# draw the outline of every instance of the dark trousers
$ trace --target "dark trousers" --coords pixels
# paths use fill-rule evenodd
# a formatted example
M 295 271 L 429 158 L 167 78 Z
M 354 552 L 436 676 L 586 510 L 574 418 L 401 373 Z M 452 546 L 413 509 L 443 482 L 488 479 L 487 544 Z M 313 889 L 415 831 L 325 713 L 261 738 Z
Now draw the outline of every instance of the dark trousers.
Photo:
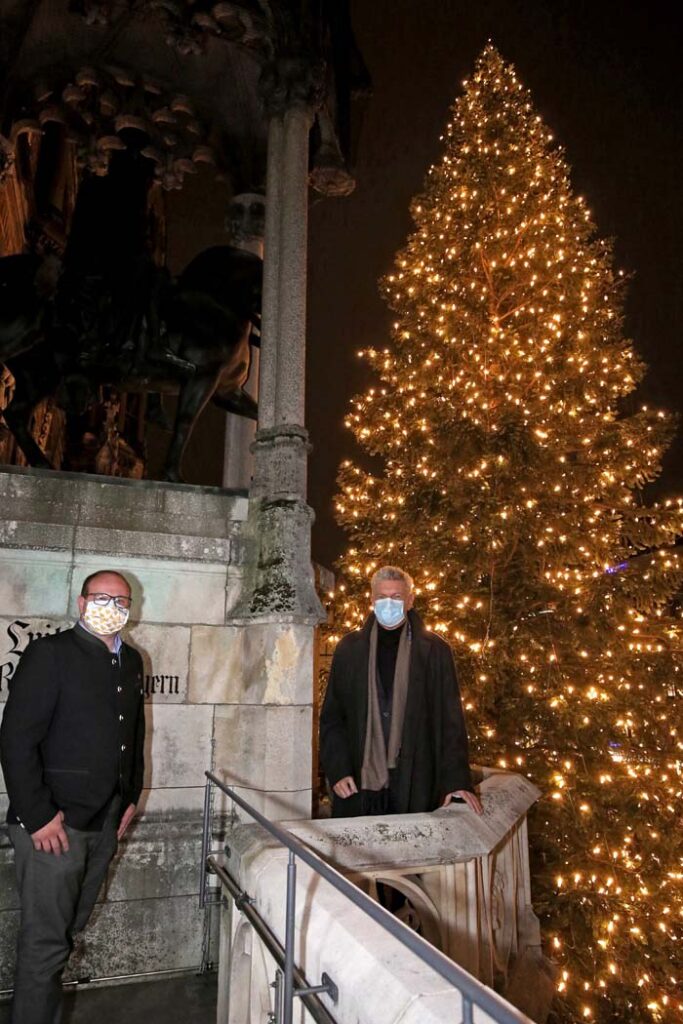
M 11 1024 L 60 1024 L 62 1013 L 61 976 L 73 946 L 73 936 L 84 928 L 91 914 L 109 864 L 117 848 L 116 828 L 119 812 L 118 799 L 99 832 L 86 832 L 66 827 L 69 843 L 69 852 L 58 855 L 35 850 L 30 835 L 19 825 L 9 825 L 10 838 L 15 849 L 15 863 L 20 899 L 20 919 Z

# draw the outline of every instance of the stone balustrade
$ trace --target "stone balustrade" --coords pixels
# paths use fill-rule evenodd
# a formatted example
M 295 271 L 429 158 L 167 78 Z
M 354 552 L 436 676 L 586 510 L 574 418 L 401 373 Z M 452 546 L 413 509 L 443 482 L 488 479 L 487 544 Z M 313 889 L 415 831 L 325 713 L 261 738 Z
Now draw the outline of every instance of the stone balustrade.
M 526 778 L 502 771 L 485 771 L 481 791 L 485 814 L 480 818 L 464 805 L 453 805 L 432 813 L 285 823 L 285 828 L 375 898 L 379 884 L 396 890 L 406 901 L 397 913 L 409 926 L 418 927 L 425 938 L 486 985 L 492 987 L 536 1022 L 545 1020 L 554 988 L 552 970 L 541 954 L 539 924 L 531 905 L 526 813 L 541 794 Z M 317 984 L 325 971 L 341 991 L 337 1005 L 322 997 L 337 1024 L 400 1024 L 462 1021 L 460 996 L 391 936 L 302 863 L 297 874 L 296 961 L 311 984 Z M 276 967 L 246 920 L 242 919 L 228 896 L 222 909 L 218 1024 L 241 1024 L 246 1019 L 263 1019 L 273 1006 L 271 987 Z M 258 826 L 240 822 L 231 829 L 222 863 L 281 941 L 284 936 L 286 852 Z M 475 1010 L 475 1021 L 493 1019 Z

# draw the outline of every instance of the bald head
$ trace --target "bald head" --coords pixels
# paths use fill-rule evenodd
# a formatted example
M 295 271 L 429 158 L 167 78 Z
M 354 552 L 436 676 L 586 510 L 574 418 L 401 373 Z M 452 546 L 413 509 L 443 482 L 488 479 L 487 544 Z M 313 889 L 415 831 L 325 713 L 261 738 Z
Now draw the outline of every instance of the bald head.
M 110 594 L 110 596 L 131 596 L 131 588 L 125 577 L 119 572 L 112 570 L 100 570 L 90 575 L 84 580 L 81 591 L 81 597 L 84 598 L 89 594 L 102 592 Z M 115 589 L 109 589 L 113 586 Z

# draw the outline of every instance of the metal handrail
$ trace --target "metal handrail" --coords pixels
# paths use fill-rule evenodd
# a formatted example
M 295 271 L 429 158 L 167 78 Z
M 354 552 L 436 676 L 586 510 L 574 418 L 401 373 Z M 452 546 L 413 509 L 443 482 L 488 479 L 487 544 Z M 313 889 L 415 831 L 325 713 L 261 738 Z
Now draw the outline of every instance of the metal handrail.
M 409 928 L 287 831 L 265 817 L 233 789 L 225 784 L 210 771 L 206 771 L 206 790 L 203 841 L 203 851 L 208 850 L 210 825 L 208 809 L 210 805 L 209 792 L 212 784 L 228 796 L 268 833 L 290 851 L 287 872 L 287 900 L 285 958 L 285 994 L 283 1024 L 291 1024 L 294 989 L 294 928 L 296 865 L 297 857 L 413 953 L 424 963 L 460 992 L 463 1004 L 463 1024 L 473 1024 L 473 1005 L 478 1007 L 493 1017 L 497 1024 L 532 1024 L 529 1018 L 480 982 Z M 203 901 L 207 864 L 203 860 L 199 902 Z
M 229 873 L 212 856 L 208 859 L 212 869 L 221 882 L 228 890 L 240 912 L 254 929 L 281 971 L 285 967 L 286 957 L 285 949 L 266 922 L 251 904 L 249 899 Z M 293 979 L 301 994 L 302 1003 L 316 1024 L 335 1024 L 334 1019 L 315 992 L 311 991 L 307 981 L 302 972 L 295 965 Z

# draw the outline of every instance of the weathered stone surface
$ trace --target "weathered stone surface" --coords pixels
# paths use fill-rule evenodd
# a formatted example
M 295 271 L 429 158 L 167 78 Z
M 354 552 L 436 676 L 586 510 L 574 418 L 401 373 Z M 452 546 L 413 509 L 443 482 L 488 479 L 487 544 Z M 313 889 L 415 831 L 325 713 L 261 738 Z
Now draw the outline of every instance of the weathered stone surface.
M 0 989 L 7 989 L 12 988 L 19 915 L 18 910 L 2 910 L 0 914 Z
M 198 894 L 202 843 L 202 824 L 200 816 L 186 822 L 136 821 L 121 843 L 109 870 L 101 899 L 111 901 L 171 897 Z
M 87 928 L 78 939 L 63 980 L 116 978 L 141 971 L 152 972 L 172 969 L 180 971 L 198 968 L 201 963 L 204 911 L 200 910 L 196 895 L 166 898 L 126 901 L 98 904 Z M 0 987 L 6 989 L 12 986 L 19 911 L 8 911 L 0 914 Z M 211 937 L 210 956 L 216 958 L 213 952 L 217 947 L 216 926 L 210 928 Z
M 170 626 L 139 622 L 125 630 L 125 637 L 141 654 L 143 658 L 145 677 L 145 699 L 157 703 L 184 703 L 187 696 L 190 640 L 190 628 L 183 626 Z
M 340 819 L 323 819 L 305 823 L 297 822 L 287 825 L 291 832 L 322 856 L 341 868 L 352 871 L 381 867 L 441 864 L 466 861 L 489 854 L 500 841 L 501 837 L 524 815 L 540 796 L 540 791 L 524 777 L 504 772 L 493 772 L 488 774 L 481 788 L 481 797 L 485 813 L 480 818 L 463 804 L 453 804 L 429 814 L 416 814 Z
M 195 703 L 218 703 L 223 696 L 223 703 L 238 703 L 244 686 L 243 645 L 243 629 L 235 626 L 214 626 L 194 625 L 191 631 L 191 644 L 189 674 L 189 699 Z
M 146 704 L 147 731 L 145 757 L 145 787 L 155 789 L 172 789 L 203 786 L 205 781 L 204 772 L 210 766 L 212 742 L 213 707 L 209 706 Z
M 202 812 L 204 799 L 204 787 L 172 787 L 151 789 L 147 788 L 143 789 L 138 807 L 141 815 L 146 818 L 157 819 L 177 820 L 186 817 L 194 817 Z
M 87 526 L 76 528 L 74 542 L 79 551 L 112 555 L 124 551 L 129 555 L 171 559 L 183 559 L 221 561 L 228 561 L 230 553 L 230 540 L 182 535 L 165 535 L 152 532 L 136 532 Z
M 94 912 L 90 924 L 78 942 L 65 977 L 102 977 L 124 975 L 139 972 L 141 967 L 146 971 L 167 970 L 169 965 L 178 970 L 196 968 L 201 962 L 201 946 L 203 923 L 203 912 L 199 907 L 196 895 L 160 899 L 128 900 L 98 904 Z
M 19 904 L 14 865 L 14 853 L 5 827 L 0 825 L 0 911 L 13 910 L 17 909 Z M 0 925 L 3 918 L 0 914 Z
M 312 700 L 313 631 L 310 626 L 290 624 L 257 624 L 244 627 L 217 627 L 195 626 L 192 631 L 189 700 L 222 704 L 305 704 Z
M 312 797 L 311 787 L 297 791 L 266 792 L 236 785 L 231 788 L 257 811 L 269 819 L 275 821 L 307 820 L 311 817 Z M 216 790 L 214 798 L 214 814 L 248 823 L 252 821 L 247 812 L 238 806 L 225 794 Z M 215 774 L 229 785 L 233 785 L 227 774 L 216 770 Z
M 75 527 L 66 524 L 47 522 L 26 522 L 4 517 L 0 521 L 0 543 L 3 547 L 66 551 L 70 550 L 74 545 Z
M 134 602 L 131 614 L 133 622 L 177 624 L 201 622 L 218 624 L 225 620 L 225 591 L 227 572 L 226 565 L 217 563 L 176 563 L 148 558 L 132 558 L 123 555 L 112 560 L 111 567 L 124 573 L 132 585 Z M 78 554 L 74 560 L 72 591 L 71 599 L 74 604 L 84 577 L 97 570 L 108 567 L 100 556 Z
M 228 537 L 235 523 L 246 519 L 248 506 L 245 492 L 233 492 L 217 488 L 48 471 L 6 466 L 0 472 L 0 511 L 3 519 L 17 522 L 60 523 L 69 526 L 115 528 L 136 532 L 147 532 L 183 536 Z
M 69 587 L 71 580 L 72 561 L 70 553 L 11 549 L 5 548 L 0 551 L 0 615 L 14 618 L 21 615 L 62 617 L 68 614 Z
M 229 705 L 216 707 L 214 732 L 215 744 L 214 761 L 217 772 L 225 772 L 233 784 L 264 791 L 283 792 L 307 789 L 311 783 L 311 737 L 312 719 L 310 706 L 268 707 Z

